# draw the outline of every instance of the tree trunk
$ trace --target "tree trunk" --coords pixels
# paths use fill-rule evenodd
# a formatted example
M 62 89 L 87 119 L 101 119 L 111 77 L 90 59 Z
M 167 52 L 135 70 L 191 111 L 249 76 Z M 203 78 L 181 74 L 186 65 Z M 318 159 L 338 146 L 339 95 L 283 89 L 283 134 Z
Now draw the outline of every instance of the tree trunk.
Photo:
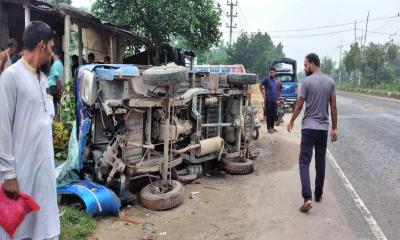
M 155 59 L 155 64 L 156 66 L 160 65 L 160 47 L 158 46 L 156 46 L 155 51 L 155 56 L 154 61 Z

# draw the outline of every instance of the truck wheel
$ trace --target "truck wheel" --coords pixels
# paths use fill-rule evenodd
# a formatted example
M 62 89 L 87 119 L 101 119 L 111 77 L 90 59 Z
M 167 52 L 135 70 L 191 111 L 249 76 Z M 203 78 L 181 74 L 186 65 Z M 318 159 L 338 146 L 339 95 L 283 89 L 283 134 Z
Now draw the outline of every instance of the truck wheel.
M 259 137 L 259 128 L 257 127 L 258 128 L 254 128 L 252 132 L 252 135 L 251 135 L 254 140 L 257 140 Z
M 259 81 L 257 81 L 257 76 L 256 74 L 246 73 L 230 73 L 232 74 L 227 74 L 227 83 L 230 84 L 255 84 Z
M 185 81 L 186 80 L 188 76 L 188 72 L 186 68 L 182 66 L 180 66 L 173 64 L 169 64 L 165 66 L 153 67 L 148 69 L 144 71 L 143 76 L 143 82 L 148 85 L 153 86 L 164 86 L 178 84 Z
M 224 170 L 228 173 L 234 175 L 244 175 L 252 173 L 254 169 L 254 164 L 250 159 L 244 158 L 225 158 L 221 161 L 223 161 Z
M 198 177 L 198 175 L 196 174 L 189 174 L 185 175 L 177 175 L 177 180 L 181 182 L 182 183 L 189 183 L 197 179 Z
M 181 182 L 173 180 L 170 181 L 168 181 L 168 191 L 164 193 L 160 190 L 161 185 L 161 181 L 151 183 L 142 189 L 140 193 L 140 199 L 143 206 L 148 209 L 158 211 L 170 209 L 175 207 L 179 205 L 183 202 L 184 198 L 184 188 Z

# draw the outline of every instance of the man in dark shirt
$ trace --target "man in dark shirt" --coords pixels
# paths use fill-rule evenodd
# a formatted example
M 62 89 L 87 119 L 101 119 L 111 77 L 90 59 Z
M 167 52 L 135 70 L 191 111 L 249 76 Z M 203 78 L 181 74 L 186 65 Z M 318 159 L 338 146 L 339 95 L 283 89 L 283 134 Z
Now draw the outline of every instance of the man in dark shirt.
M 293 128 L 294 122 L 300 113 L 305 102 L 306 108 L 304 114 L 302 124 L 302 132 L 299 161 L 300 174 L 302 189 L 302 194 L 304 201 L 300 211 L 306 213 L 312 208 L 312 194 L 310 184 L 310 179 L 309 168 L 313 153 L 313 148 L 315 148 L 315 166 L 316 172 L 315 189 L 314 193 L 316 202 L 320 202 L 322 198 L 325 175 L 325 159 L 327 144 L 329 125 L 329 106 L 330 106 L 332 122 L 331 137 L 332 142 L 337 141 L 337 114 L 336 101 L 335 82 L 329 77 L 320 72 L 320 59 L 315 53 L 311 53 L 306 56 L 304 63 L 304 69 L 307 76 L 302 83 L 299 99 L 297 103 L 290 122 L 286 129 L 290 132 Z
M 282 85 L 280 81 L 276 79 L 276 69 L 272 67 L 269 72 L 269 75 L 260 82 L 260 90 L 263 96 L 265 104 L 265 109 L 264 109 L 266 117 L 267 127 L 269 133 L 277 132 L 278 131 L 274 128 L 274 124 L 276 120 L 277 116 L 277 103 L 278 97 L 280 97 L 282 89 Z

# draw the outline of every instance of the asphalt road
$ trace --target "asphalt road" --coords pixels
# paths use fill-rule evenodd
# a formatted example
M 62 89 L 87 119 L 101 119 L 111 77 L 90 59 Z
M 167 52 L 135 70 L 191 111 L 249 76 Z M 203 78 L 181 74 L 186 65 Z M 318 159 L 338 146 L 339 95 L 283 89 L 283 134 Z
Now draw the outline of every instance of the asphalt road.
M 335 143 L 329 143 L 328 148 L 344 173 L 388 239 L 400 239 L 400 113 L 400 101 L 372 97 L 342 92 L 338 92 L 337 100 L 338 110 L 339 141 Z M 343 190 L 343 185 L 334 171 L 331 164 L 327 164 L 329 179 L 337 185 L 333 189 L 342 202 L 341 211 L 345 211 L 353 226 L 363 238 L 372 239 L 374 238 L 368 225 L 355 205 L 348 192 Z

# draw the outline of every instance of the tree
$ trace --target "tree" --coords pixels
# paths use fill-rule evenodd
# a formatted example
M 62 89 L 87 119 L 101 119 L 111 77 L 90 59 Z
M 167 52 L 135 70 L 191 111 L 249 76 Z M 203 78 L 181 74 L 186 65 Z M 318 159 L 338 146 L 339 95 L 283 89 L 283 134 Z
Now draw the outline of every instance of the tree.
M 385 44 L 386 52 L 386 60 L 388 61 L 389 65 L 396 59 L 398 52 L 399 49 L 398 48 L 393 42 L 393 40 Z
M 354 74 L 354 79 L 356 75 L 356 71 L 360 70 L 361 68 L 361 51 L 358 45 L 358 43 L 355 43 L 350 46 L 350 50 L 344 54 L 343 62 L 345 66 L 347 72 L 349 73 L 353 72 Z
M 376 82 L 377 80 L 377 73 L 379 69 L 379 68 L 383 66 L 385 62 L 386 54 L 385 46 L 381 44 L 376 44 L 371 42 L 365 51 L 365 60 L 368 67 L 372 69 L 374 73 L 374 78 Z
M 231 48 L 227 49 L 228 63 L 235 64 L 243 64 L 247 71 L 256 73 L 260 76 L 266 75 L 265 74 L 268 66 L 268 62 L 272 61 L 275 58 L 284 57 L 283 46 L 280 42 L 276 47 L 273 43 L 270 36 L 266 33 L 261 33 L 261 32 L 249 34 L 243 31 L 234 44 L 233 44 Z
M 219 46 L 216 48 L 211 49 L 201 54 L 198 54 L 197 59 L 198 64 L 227 64 L 227 53 L 226 48 L 223 43 L 222 41 Z
M 185 41 L 188 47 L 196 51 L 203 52 L 219 42 L 221 35 L 219 28 L 221 11 L 214 7 L 212 0 L 176 0 L 172 1 L 158 0 L 134 0 L 130 1 L 124 0 L 96 0 L 92 7 L 93 14 L 101 19 L 109 21 L 119 26 L 125 26 L 125 28 L 149 40 L 152 43 L 146 43 L 146 48 L 155 51 L 155 62 L 159 63 L 160 48 L 165 44 L 169 44 L 171 40 L 177 37 L 182 37 Z M 135 47 L 141 48 L 140 45 Z
M 331 76 L 332 72 L 332 71 L 334 68 L 334 63 L 331 58 L 325 56 L 325 57 L 322 58 L 321 63 L 321 71 L 326 74 Z

